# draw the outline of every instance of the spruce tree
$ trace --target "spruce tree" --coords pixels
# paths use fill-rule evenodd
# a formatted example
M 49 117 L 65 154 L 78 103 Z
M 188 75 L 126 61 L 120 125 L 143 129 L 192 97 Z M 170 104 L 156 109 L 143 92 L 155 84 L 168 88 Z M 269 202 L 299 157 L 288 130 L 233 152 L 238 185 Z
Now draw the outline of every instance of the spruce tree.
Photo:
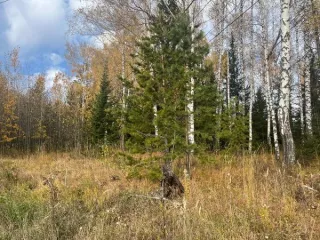
M 239 101 L 240 100 L 241 92 L 243 87 L 242 84 L 241 79 L 239 79 L 239 65 L 238 61 L 237 54 L 234 37 L 232 33 L 231 35 L 230 46 L 229 55 L 228 53 L 229 59 L 229 64 L 230 84 L 230 97 L 232 98 L 236 97 Z
M 240 78 L 239 69 L 239 61 L 237 55 L 235 40 L 233 34 L 231 34 L 230 43 L 230 48 L 227 55 L 229 64 L 227 70 L 226 68 L 224 72 L 229 72 L 230 90 L 230 106 L 222 106 L 221 123 L 220 128 L 217 133 L 219 138 L 221 142 L 221 148 L 227 148 L 231 150 L 242 150 L 246 148 L 247 137 L 248 127 L 248 118 L 244 111 L 247 107 L 248 102 L 247 104 L 244 99 L 248 99 L 248 89 L 244 87 L 244 78 Z M 227 73 L 225 74 L 227 77 Z
M 191 77 L 198 79 L 200 74 L 203 70 L 201 67 L 204 57 L 208 52 L 208 47 L 204 41 L 204 36 L 201 32 L 191 29 L 190 18 L 187 12 L 186 12 L 178 6 L 176 1 L 171 0 L 166 3 L 162 0 L 158 5 L 158 9 L 157 14 L 150 19 L 149 28 L 149 35 L 141 40 L 138 44 L 139 51 L 136 57 L 134 68 L 139 86 L 135 91 L 143 103 L 139 110 L 148 108 L 152 112 L 152 106 L 156 105 L 158 110 L 156 120 L 151 112 L 145 114 L 149 123 L 156 121 L 159 131 L 159 136 L 155 137 L 154 129 L 150 128 L 146 128 L 140 135 L 148 136 L 152 138 L 158 138 L 164 144 L 163 148 L 167 149 L 171 148 L 183 150 L 186 146 L 186 128 L 187 114 L 186 110 L 187 98 L 187 85 Z M 134 126 L 130 127 L 134 132 Z M 191 51 L 193 45 L 194 51 Z M 191 37 L 194 33 L 194 38 Z
M 205 149 L 213 151 L 216 140 L 216 136 L 218 131 L 217 126 L 217 118 L 216 111 L 220 98 L 218 92 L 213 69 L 213 65 L 207 64 L 204 71 L 202 76 L 199 76 L 199 80 L 197 86 L 195 90 L 195 119 L 196 137 L 196 141 L 198 145 L 202 145 Z
M 104 70 L 103 75 L 101 79 L 100 90 L 96 97 L 92 111 L 92 132 L 94 143 L 114 144 L 118 137 L 117 129 L 118 129 L 116 121 L 114 114 L 114 102 L 110 95 L 110 88 L 108 82 L 108 76 L 107 69 L 105 66 Z
M 257 91 L 256 97 L 253 106 L 253 110 L 252 114 L 253 126 L 252 124 L 253 130 L 253 142 L 255 146 L 255 147 L 259 147 L 260 145 L 267 144 L 267 106 L 266 101 L 263 95 L 263 91 L 261 87 L 259 87 Z
M 239 68 L 239 60 L 237 54 L 238 54 L 236 48 L 237 48 L 233 34 L 231 34 L 230 44 L 230 48 L 228 56 L 229 56 L 229 63 L 230 85 L 230 95 L 231 99 L 235 97 L 237 104 L 238 108 L 241 102 L 244 108 L 248 103 L 244 101 L 249 98 L 249 89 L 244 85 L 245 81 L 245 79 L 240 77 Z

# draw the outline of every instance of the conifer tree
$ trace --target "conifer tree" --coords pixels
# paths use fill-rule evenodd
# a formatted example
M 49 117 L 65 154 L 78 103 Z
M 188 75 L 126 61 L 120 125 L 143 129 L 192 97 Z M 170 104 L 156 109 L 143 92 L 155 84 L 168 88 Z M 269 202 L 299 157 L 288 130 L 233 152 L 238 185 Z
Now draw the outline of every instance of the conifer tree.
M 197 87 L 195 89 L 195 119 L 196 137 L 196 141 L 198 145 L 203 145 L 206 149 L 211 150 L 215 150 L 215 146 L 217 134 L 219 129 L 217 127 L 218 117 L 216 114 L 217 109 L 219 105 L 220 97 L 218 94 L 218 91 L 215 77 L 212 65 L 206 65 L 202 76 L 199 76 Z
M 259 145 L 263 144 L 267 144 L 267 130 L 266 132 L 267 126 L 267 104 L 265 99 L 263 95 L 263 91 L 261 87 L 259 87 L 256 94 L 255 101 L 253 104 L 252 120 L 253 126 L 252 124 L 253 132 L 253 142 L 255 146 L 255 147 L 259 147 Z
M 118 136 L 117 131 L 117 125 L 113 109 L 114 104 L 112 99 L 110 95 L 110 90 L 108 82 L 108 76 L 106 66 L 104 70 L 100 85 L 100 90 L 96 97 L 94 105 L 92 111 L 92 131 L 93 139 L 95 143 L 113 144 L 117 140 Z
M 230 46 L 229 55 L 228 53 L 229 60 L 229 64 L 230 84 L 230 97 L 232 98 L 236 97 L 239 102 L 241 94 L 242 86 L 239 77 L 239 69 L 236 49 L 235 48 L 235 40 L 233 34 L 231 34 Z
M 236 48 L 234 36 L 235 35 L 231 34 L 230 45 L 230 49 L 228 55 L 229 59 L 229 63 L 230 85 L 230 95 L 231 99 L 235 99 L 237 108 L 242 107 L 246 107 L 244 106 L 248 104 L 244 102 L 246 98 L 247 100 L 249 94 L 247 89 L 244 86 L 244 78 L 241 78 L 239 70 L 239 63 L 238 54 Z M 242 106 L 239 105 L 242 104 Z
M 189 15 L 178 6 L 176 1 L 171 0 L 167 2 L 161 1 L 158 5 L 158 9 L 157 14 L 150 19 L 149 36 L 145 37 L 138 44 L 139 49 L 134 68 L 139 86 L 136 92 L 139 92 L 145 103 L 144 107 L 148 105 L 152 106 L 156 105 L 158 110 L 156 122 L 157 123 L 159 138 L 163 139 L 163 143 L 167 142 L 167 147 L 174 146 L 176 150 L 186 147 L 186 130 L 187 116 L 186 107 L 188 100 L 188 91 L 187 86 L 191 77 L 197 79 L 199 75 L 203 70 L 201 67 L 204 57 L 208 52 L 207 44 L 203 41 L 204 35 L 191 28 L 190 19 Z M 145 132 L 145 134 L 155 137 L 155 133 L 152 129 L 151 132 Z M 154 119 L 150 118 L 145 121 L 154 121 Z M 194 32 L 194 38 L 191 37 Z

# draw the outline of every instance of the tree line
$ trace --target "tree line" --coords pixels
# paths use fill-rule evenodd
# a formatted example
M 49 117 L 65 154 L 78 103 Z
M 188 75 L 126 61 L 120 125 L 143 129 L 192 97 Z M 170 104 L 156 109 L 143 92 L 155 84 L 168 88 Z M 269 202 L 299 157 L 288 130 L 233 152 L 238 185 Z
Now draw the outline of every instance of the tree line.
M 283 162 L 288 164 L 297 162 L 296 153 L 304 154 L 315 152 L 319 147 L 320 88 L 319 83 L 320 67 L 319 2 L 313 0 L 303 1 L 299 0 L 291 1 L 238 0 L 234 1 L 212 0 L 203 1 L 181 0 L 140 0 L 132 1 L 88 0 L 84 6 L 77 10 L 70 22 L 70 32 L 85 35 L 94 33 L 104 43 L 102 49 L 85 44 L 68 43 L 66 55 L 75 77 L 60 73 L 56 75 L 51 89 L 45 89 L 45 77 L 41 75 L 30 77 L 27 90 L 21 90 L 18 83 L 23 77 L 19 72 L 18 50 L 11 51 L 7 62 L 2 67 L 0 73 L 0 139 L 3 152 L 13 149 L 20 151 L 86 149 L 99 145 L 109 145 L 133 152 L 164 151 L 172 158 L 185 153 L 189 158 L 198 151 L 255 151 L 261 149 L 274 152 L 276 159 L 280 160 L 280 153 L 283 153 Z

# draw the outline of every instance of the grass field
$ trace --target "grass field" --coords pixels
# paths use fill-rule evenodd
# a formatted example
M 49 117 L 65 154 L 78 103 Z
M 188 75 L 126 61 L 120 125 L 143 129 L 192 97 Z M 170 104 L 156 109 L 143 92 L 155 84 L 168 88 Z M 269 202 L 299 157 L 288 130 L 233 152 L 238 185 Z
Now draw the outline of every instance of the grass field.
M 159 189 L 159 170 L 161 156 L 145 156 L 121 154 L 114 152 L 104 158 L 94 159 L 68 154 L 53 154 L 37 155 L 19 159 L 0 158 L 0 239 L 151 239 L 300 239 L 320 239 L 320 172 L 319 161 L 307 167 L 300 166 L 284 171 L 272 159 L 271 155 L 239 156 L 207 155 L 199 156 L 192 168 L 192 180 L 184 179 L 179 163 L 175 162 L 175 170 L 180 177 L 186 189 L 184 198 L 171 201 L 163 201 L 153 198 L 151 193 Z

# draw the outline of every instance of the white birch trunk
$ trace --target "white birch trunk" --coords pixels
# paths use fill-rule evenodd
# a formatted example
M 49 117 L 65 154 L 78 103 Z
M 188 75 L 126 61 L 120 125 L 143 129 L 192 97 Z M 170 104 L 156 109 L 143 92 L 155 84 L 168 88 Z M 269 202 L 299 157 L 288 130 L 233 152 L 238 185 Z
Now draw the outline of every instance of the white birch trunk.
M 313 33 L 316 45 L 317 55 L 320 60 L 320 37 L 319 26 L 316 24 L 315 24 Z M 315 5 L 317 2 L 319 7 L 319 0 L 311 0 L 311 7 L 313 18 L 315 18 L 319 17 L 319 9 L 317 13 L 317 6 Z
M 239 67 L 240 79 L 244 80 L 243 81 L 243 90 L 241 94 L 242 96 L 242 111 L 243 117 L 245 114 L 245 105 L 246 97 L 245 90 L 246 86 L 245 67 L 244 47 L 244 35 L 243 30 L 242 32 L 240 28 L 240 40 L 239 53 L 240 57 L 239 58 Z M 240 14 L 242 15 L 243 13 L 244 4 L 244 0 L 240 0 Z M 240 26 L 243 26 L 244 23 L 243 18 L 244 17 L 241 17 L 240 20 Z
M 223 39 L 223 33 L 221 33 L 221 37 L 219 37 L 218 44 L 218 62 L 217 77 L 217 81 L 218 87 L 217 85 L 218 93 L 221 94 L 222 92 L 222 83 L 223 85 L 222 76 L 222 59 L 224 46 Z M 221 119 L 222 107 L 223 103 L 220 103 L 216 110 L 217 120 L 217 126 L 218 132 L 220 131 L 221 127 Z M 216 140 L 216 146 L 218 150 L 220 147 L 220 139 L 217 135 Z M 222 14 L 222 15 L 223 20 L 225 16 L 225 8 L 223 3 L 222 6 L 222 10 L 221 8 Z M 220 26 L 219 33 L 224 27 L 224 20 L 223 21 L 220 22 Z
M 265 77 L 265 81 L 267 84 L 267 101 L 269 108 L 268 106 L 268 111 L 270 111 L 271 112 L 267 115 L 270 115 L 272 123 L 273 136 L 274 142 L 275 155 L 277 160 L 280 160 L 280 152 L 278 140 L 278 135 L 276 119 L 275 112 L 273 104 L 273 99 L 272 86 L 270 78 L 269 66 L 267 54 L 267 46 L 265 46 L 264 53 L 264 57 Z
M 279 107 L 279 111 L 282 139 L 284 159 L 284 164 L 290 164 L 295 163 L 295 148 L 290 125 L 290 115 L 289 111 L 290 103 L 290 47 L 290 13 L 289 15 L 290 10 L 289 8 L 290 0 L 282 0 L 281 5 L 281 68 L 281 83 Z
M 304 128 L 305 130 L 304 121 L 304 103 L 303 99 L 302 88 L 301 86 L 302 82 L 300 64 L 297 64 L 296 69 L 298 79 L 297 84 L 298 82 L 298 96 L 299 100 L 300 118 L 300 126 L 302 138 L 304 135 Z M 298 60 L 299 52 L 299 38 L 298 29 L 296 29 L 296 54 Z
M 124 129 L 125 125 L 124 120 L 125 122 L 124 115 L 126 111 L 126 92 L 127 92 L 125 84 L 123 82 L 122 89 L 122 108 L 121 121 L 121 125 L 120 142 L 120 146 L 121 150 L 125 150 L 125 142 Z M 122 48 L 121 57 L 121 76 L 124 81 L 125 77 L 125 43 Z
M 227 51 L 227 71 L 226 86 L 226 95 L 227 93 L 226 99 L 227 103 L 227 107 L 230 108 L 230 77 L 229 62 L 229 51 Z
M 268 57 L 268 39 L 267 28 L 267 11 L 264 0 L 261 3 L 263 21 L 262 19 L 262 34 L 263 46 L 264 54 L 263 52 L 264 58 L 265 82 L 267 86 L 266 93 L 267 102 L 268 118 L 268 127 L 267 132 L 268 136 L 268 143 L 271 148 L 272 148 L 271 139 L 271 127 L 272 125 L 272 130 L 274 142 L 274 146 L 275 156 L 277 160 L 280 160 L 280 152 L 278 140 L 278 136 L 277 125 L 274 107 L 273 100 L 273 96 L 272 85 L 270 77 L 270 73 Z
M 307 56 L 305 62 L 305 102 L 306 128 L 306 133 L 308 137 L 312 136 L 313 132 L 312 125 L 312 116 L 311 99 L 311 95 L 310 76 L 310 58 L 307 53 Z
M 262 31 L 262 37 L 263 47 L 264 53 L 263 51 L 264 65 L 264 82 L 266 85 L 266 92 L 267 112 L 267 142 L 270 149 L 272 150 L 271 131 L 271 112 L 272 104 L 270 91 L 269 84 L 269 69 L 267 56 L 268 42 L 268 37 L 267 30 L 266 30 L 268 25 L 266 24 L 267 20 L 266 8 L 265 3 L 263 0 L 261 3 L 260 1 L 262 19 L 261 23 Z
M 251 65 L 250 84 L 250 90 L 249 109 L 249 151 L 251 154 L 252 150 L 252 137 L 253 139 L 252 132 L 252 113 L 253 107 L 254 89 L 254 50 L 253 43 L 254 45 L 253 38 L 253 30 L 254 32 L 253 25 L 253 8 L 252 6 L 251 13 L 251 19 L 252 23 L 251 30 L 250 36 L 251 34 L 251 44 L 250 48 L 251 60 Z M 251 5 L 253 6 L 253 0 L 252 1 Z
M 310 74 L 311 60 L 310 62 L 311 56 L 311 51 L 309 45 L 311 41 L 309 34 L 310 33 L 305 32 L 304 34 L 304 38 L 305 60 L 304 76 L 305 76 L 304 82 L 305 86 L 305 107 L 306 127 L 306 131 L 307 137 L 308 137 L 312 136 L 313 132 L 312 125 L 312 117 L 311 98 L 311 82 L 310 84 L 311 78 Z
M 187 102 L 188 122 L 188 130 L 187 128 L 188 143 L 191 145 L 195 144 L 194 130 L 194 89 L 195 81 L 193 77 L 190 78 L 189 87 L 189 92 L 187 98 Z M 194 21 L 193 8 L 191 5 L 189 8 L 189 14 L 191 21 L 191 31 L 195 30 L 194 29 Z M 191 52 L 194 52 L 194 48 L 195 47 L 191 46 Z M 192 32 L 191 40 L 193 41 L 194 37 L 194 35 Z M 191 151 L 193 152 L 193 148 Z
M 155 136 L 158 137 L 159 133 L 158 125 L 157 124 L 158 110 L 157 104 L 154 101 L 153 104 L 153 123 L 155 132 Z M 147 35 L 150 39 L 151 35 L 149 29 L 149 25 L 147 21 L 146 21 L 145 25 L 147 30 Z M 151 76 L 153 78 L 152 81 L 154 81 L 154 74 L 152 66 L 150 66 Z M 152 47 L 154 47 L 153 44 Z
M 157 106 L 155 103 L 153 106 L 154 123 L 155 134 L 156 138 L 159 134 L 158 131 L 158 126 L 156 122 L 157 117 L 158 115 L 158 111 Z
M 223 45 L 224 44 L 220 43 L 219 50 L 218 62 L 217 77 L 217 88 L 219 95 L 221 92 L 222 79 L 221 77 L 222 59 L 222 51 Z M 221 127 L 221 112 L 222 106 L 223 105 L 219 104 L 216 110 L 217 120 L 217 133 L 219 132 Z M 216 148 L 219 149 L 220 147 L 220 139 L 218 135 L 219 134 L 216 134 Z

